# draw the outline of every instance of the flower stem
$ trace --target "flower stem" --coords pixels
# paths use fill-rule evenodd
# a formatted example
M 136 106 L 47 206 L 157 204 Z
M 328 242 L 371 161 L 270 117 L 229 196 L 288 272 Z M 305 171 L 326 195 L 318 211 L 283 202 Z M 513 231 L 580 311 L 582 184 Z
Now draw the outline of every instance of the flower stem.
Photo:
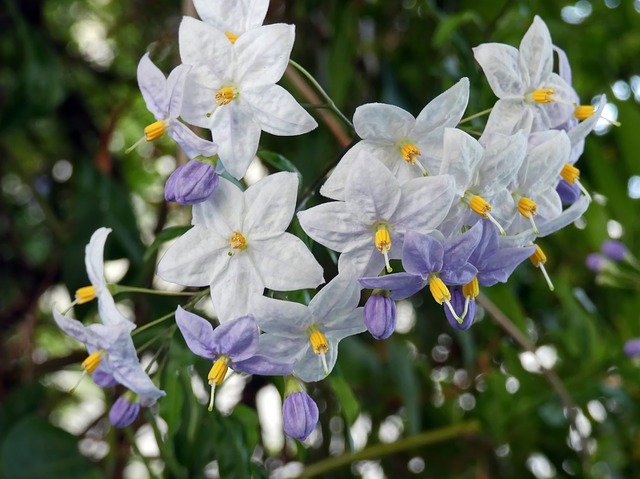
M 428 431 L 402 439 L 393 443 L 379 444 L 374 445 L 355 453 L 347 454 L 335 457 L 331 457 L 306 467 L 299 477 L 300 479 L 322 475 L 334 470 L 348 465 L 356 461 L 377 458 L 408 449 L 416 448 L 445 441 L 459 436 L 476 434 L 480 429 L 480 424 L 476 421 L 462 423 L 447 427 Z
M 135 454 L 140 457 L 140 458 L 147 469 L 149 476 L 153 479 L 159 479 L 159 476 L 156 475 L 152 468 L 150 460 L 146 456 L 142 454 L 137 445 L 135 438 L 135 436 L 130 427 L 126 427 L 124 430 L 126 436 Z
M 176 459 L 173 451 L 163 439 L 161 432 L 152 413 L 147 409 L 146 414 L 147 421 L 151 426 L 162 458 L 174 477 L 187 479 L 187 472 L 184 467 L 179 464 Z
M 333 111 L 341 120 L 353 130 L 355 129 L 352 123 L 338 108 L 333 101 L 313 76 L 303 67 L 295 61 L 290 59 L 289 64 L 301 73 L 312 85 L 323 98 L 326 101 L 327 105 L 326 107 Z
M 132 332 L 132 336 L 136 335 L 171 318 L 175 315 L 175 311 L 168 314 L 150 322 L 139 327 Z M 187 303 L 185 304 L 184 309 L 188 309 L 194 306 L 209 292 L 205 289 L 194 294 L 192 299 Z
M 166 291 L 157 290 L 146 288 L 115 284 L 110 284 L 109 288 L 113 295 L 121 293 L 141 293 L 164 296 L 193 296 L 199 292 Z
M 477 113 L 464 118 L 460 120 L 459 124 L 462 124 L 470 121 L 476 118 L 478 118 L 488 114 L 492 111 L 493 107 L 487 109 Z

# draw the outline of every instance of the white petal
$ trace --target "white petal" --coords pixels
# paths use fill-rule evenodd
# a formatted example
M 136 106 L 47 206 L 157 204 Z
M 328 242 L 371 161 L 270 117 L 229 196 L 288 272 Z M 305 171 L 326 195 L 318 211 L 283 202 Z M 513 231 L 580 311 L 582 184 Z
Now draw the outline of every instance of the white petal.
M 249 255 L 245 251 L 234 254 L 229 260 L 227 265 L 211 283 L 211 295 L 215 311 L 220 321 L 224 322 L 251 313 L 251 299 L 255 296 L 263 295 L 264 285 Z
M 171 127 L 168 132 L 168 134 L 180 147 L 190 159 L 194 159 L 198 156 L 212 157 L 217 153 L 217 145 L 196 135 L 195 133 L 184 124 L 177 120 L 171 121 Z
M 262 25 L 269 5 L 269 0 L 194 0 L 194 5 L 200 17 L 205 22 L 224 32 L 229 32 L 240 36 L 248 30 Z
M 92 285 L 96 288 L 96 292 L 99 293 L 107 288 L 107 284 L 104 275 L 104 250 L 106 239 L 112 230 L 109 228 L 101 227 L 93 233 L 90 240 L 85 249 L 85 265 L 87 270 L 87 274 Z
M 334 324 L 342 321 L 357 308 L 360 298 L 360 287 L 356 277 L 348 273 L 341 273 L 333 279 L 315 295 L 309 304 L 309 309 L 314 319 L 326 328 L 333 327 Z
M 242 222 L 244 207 L 244 200 L 243 193 L 238 187 L 228 180 L 220 177 L 218 186 L 212 196 L 205 201 L 197 204 L 193 206 L 192 214 L 193 214 L 192 224 L 202 226 L 211 230 L 221 237 L 227 239 L 236 231 L 242 232 Z
M 550 128 L 555 128 L 574 118 L 575 107 L 574 106 L 579 100 L 574 89 L 563 79 L 555 73 L 551 73 L 544 81 L 544 86 L 554 90 L 554 97 L 558 100 L 548 104 L 539 105 L 539 108 L 545 111 L 549 119 L 548 123 Z
M 498 43 L 485 43 L 473 48 L 473 53 L 476 60 L 482 68 L 488 81 L 490 86 L 497 97 L 502 99 L 515 98 L 522 99 L 525 92 L 525 87 L 524 80 L 521 75 L 518 50 L 511 46 Z
M 108 325 L 126 325 L 131 330 L 135 329 L 136 325 L 124 317 L 117 307 L 114 300 L 109 291 L 105 289 L 98 297 L 98 308 L 99 316 L 103 324 Z
M 168 105 L 167 109 L 168 117 L 174 119 L 179 117 L 181 112 L 183 102 L 184 88 L 188 73 L 191 68 L 192 67 L 182 64 L 172 70 L 167 79 L 165 96 L 167 97 Z
M 539 194 L 533 196 L 532 198 L 537 204 L 537 209 L 536 220 L 540 219 L 541 222 L 545 222 L 550 221 L 558 217 L 562 212 L 562 203 L 554 185 Z
M 211 116 L 218 106 L 215 100 L 215 94 L 222 85 L 222 80 L 214 75 L 209 68 L 201 66 L 191 68 L 187 74 L 184 89 L 183 100 L 180 115 L 187 123 L 204 128 L 210 128 L 211 122 Z
M 469 80 L 465 76 L 460 81 L 427 104 L 417 117 L 415 126 L 410 136 L 420 139 L 426 136 L 430 136 L 437 130 L 447 127 L 452 127 L 456 126 L 462 117 L 467 106 L 469 94 Z
M 553 130 L 545 132 L 537 133 L 535 135 L 544 137 L 544 141 L 530 149 L 518 174 L 518 182 L 521 190 L 526 194 L 533 194 L 543 190 L 551 185 L 555 186 L 557 182 L 557 178 L 563 166 L 568 160 L 571 148 L 569 139 L 563 131 Z
M 359 244 L 356 246 L 351 245 L 350 249 L 342 253 L 339 258 L 338 267 L 340 273 L 348 274 L 359 278 L 362 277 L 376 276 L 381 272 L 385 265 L 384 257 L 375 247 L 373 234 L 369 235 L 371 236 L 359 238 Z
M 483 157 L 483 149 L 479 142 L 463 131 L 453 128 L 446 128 L 444 136 L 444 154 L 439 173 L 441 175 L 451 175 L 455 181 L 455 187 L 456 193 L 461 197 L 470 186 L 475 179 L 477 169 Z
M 540 82 L 552 72 L 553 62 L 553 55 L 551 37 L 548 29 L 546 25 L 539 16 L 536 16 L 532 24 L 525 34 L 520 44 L 519 50 L 522 72 L 528 76 L 525 80 L 529 86 L 535 88 L 541 86 Z
M 600 118 L 607 102 L 606 95 L 602 94 L 600 98 L 596 111 L 592 116 L 576 125 L 574 128 L 567 132 L 573 148 L 580 143 L 593 129 Z
M 167 81 L 164 75 L 150 59 L 147 52 L 141 59 L 138 65 L 137 72 L 137 81 L 145 102 L 148 109 L 157 119 L 161 119 L 167 114 L 168 108 L 168 99 L 165 95 L 166 91 L 165 89 Z
M 254 158 L 257 151 L 261 132 L 261 128 L 254 120 L 248 106 L 241 106 L 237 100 L 232 102 L 217 109 L 212 116 L 210 125 L 213 141 L 219 145 L 219 156 L 227 172 L 237 179 L 242 179 L 249 165 Z
M 222 77 L 228 66 L 232 60 L 232 45 L 224 33 L 200 21 L 190 17 L 183 17 L 182 21 L 179 28 L 179 46 L 182 63 L 189 65 L 205 65 L 213 71 L 217 77 Z
M 287 67 L 295 36 L 295 26 L 285 24 L 273 24 L 252 29 L 241 36 L 234 45 L 235 61 L 235 81 L 239 83 L 245 88 L 273 84 L 279 81 Z
M 299 135 L 309 132 L 317 127 L 317 123 L 311 116 L 293 97 L 290 93 L 278 85 L 265 85 L 256 87 L 243 89 L 243 100 L 249 104 L 253 112 L 255 120 L 261 126 L 262 130 L 274 135 L 285 136 Z
M 307 333 L 307 329 L 313 322 L 310 312 L 307 306 L 295 302 L 289 301 L 279 300 L 262 296 L 257 296 L 252 299 L 252 308 L 261 330 L 267 333 L 271 333 L 290 338 L 295 338 L 306 337 Z
M 382 139 L 395 142 L 404 138 L 408 137 L 415 124 L 415 118 L 408 112 L 396 106 L 380 103 L 370 103 L 358 107 L 354 114 L 353 121 L 356 132 L 361 139 Z
M 309 237 L 321 244 L 335 251 L 341 252 L 356 244 L 362 236 L 373 239 L 373 231 L 357 221 L 344 202 L 328 202 L 298 213 L 298 218 L 303 229 Z
M 313 382 L 322 380 L 326 377 L 320 355 L 314 353 L 312 348 L 309 345 L 294 366 L 293 374 L 305 382 Z M 326 354 L 326 361 L 330 373 L 336 363 L 338 351 L 338 343 L 333 341 L 329 341 L 329 349 Z
M 282 233 L 281 235 L 267 239 L 251 241 L 250 245 L 246 252 L 250 253 L 254 264 L 258 270 L 266 287 L 273 290 L 282 291 L 290 291 L 316 287 L 324 281 L 322 268 L 302 240 L 288 233 Z
M 338 342 L 346 337 L 361 333 L 366 330 L 363 313 L 364 308 L 358 308 L 351 311 L 345 316 L 336 319 L 329 324 L 327 324 L 327 337 L 332 339 Z
M 378 161 L 374 159 L 367 160 L 361 157 L 354 163 L 352 171 L 347 179 L 345 190 L 345 198 L 347 206 L 355 218 L 359 218 L 361 223 L 371 225 L 380 220 L 388 220 L 394 213 L 400 199 L 400 185 L 388 168 Z
M 587 209 L 590 203 L 590 199 L 583 195 L 581 198 L 568 208 L 560 215 L 553 220 L 541 225 L 538 225 L 539 229 L 539 236 L 543 237 L 553 233 L 563 228 L 578 219 Z
M 280 172 L 266 177 L 249 187 L 244 193 L 245 215 L 242 227 L 243 231 L 250 235 L 252 239 L 264 239 L 279 235 L 286 230 L 292 219 L 295 207 L 299 180 L 297 174 L 288 172 Z
M 479 194 L 487 197 L 492 196 L 499 190 L 508 186 L 515 178 L 526 155 L 527 145 L 527 136 L 524 132 L 520 131 L 514 135 L 509 136 L 497 134 L 482 136 L 481 141 L 485 147 L 485 153 L 484 158 L 480 165 L 479 173 L 476 185 Z
M 199 287 L 208 285 L 219 277 L 229 261 L 228 251 L 230 247 L 225 239 L 214 231 L 199 225 L 196 225 L 173 243 L 159 261 L 156 274 L 165 280 L 176 284 Z
M 527 135 L 532 130 L 533 115 L 530 106 L 526 105 L 523 100 L 498 100 L 494 106 L 490 114 L 483 134 L 496 133 L 507 135 L 512 135 L 522 129 Z

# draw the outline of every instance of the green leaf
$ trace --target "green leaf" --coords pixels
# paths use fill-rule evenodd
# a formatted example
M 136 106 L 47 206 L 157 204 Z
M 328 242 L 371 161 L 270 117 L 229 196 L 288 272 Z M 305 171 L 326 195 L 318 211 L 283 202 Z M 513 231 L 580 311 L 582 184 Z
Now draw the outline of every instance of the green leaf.
M 257 155 L 260 159 L 279 171 L 284 171 L 296 173 L 301 176 L 300 172 L 296 166 L 292 162 L 282 155 L 278 153 L 273 152 L 264 150 L 259 150 Z
M 481 20 L 477 13 L 470 11 L 466 11 L 459 14 L 450 16 L 439 24 L 436 29 L 433 36 L 433 45 L 438 48 L 441 47 L 450 40 L 450 38 L 454 32 L 456 30 L 465 24 L 470 23 L 480 24 Z
M 163 230 L 156 236 L 153 242 L 147 249 L 144 254 L 143 261 L 148 261 L 151 257 L 159 248 L 162 244 L 182 235 L 188 231 L 192 226 L 176 226 L 174 227 L 170 227 Z
M 360 410 L 360 405 L 351 388 L 340 372 L 336 369 L 333 374 L 329 376 L 329 383 L 341 406 L 346 421 L 350 426 L 356 419 Z
M 183 412 L 184 395 L 182 385 L 179 378 L 180 370 L 176 363 L 170 361 L 168 365 L 162 386 L 166 393 L 166 397 L 160 402 L 160 414 L 166 422 L 168 427 L 168 433 L 171 437 L 176 434 L 182 422 Z

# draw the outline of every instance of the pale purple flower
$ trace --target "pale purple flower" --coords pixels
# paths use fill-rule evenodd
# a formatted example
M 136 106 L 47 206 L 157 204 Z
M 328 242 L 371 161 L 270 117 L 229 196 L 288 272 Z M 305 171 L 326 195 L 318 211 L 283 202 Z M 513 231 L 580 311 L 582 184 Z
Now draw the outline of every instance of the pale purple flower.
M 113 387 L 117 385 L 118 381 L 110 374 L 105 371 L 99 366 L 92 374 L 92 378 L 95 384 L 103 388 Z
M 615 240 L 607 240 L 602 243 L 601 248 L 602 254 L 611 260 L 618 262 L 625 260 L 629 255 L 629 250 L 625 244 L 619 241 Z
M 640 338 L 636 338 L 627 341 L 624 346 L 624 352 L 627 356 L 632 357 L 636 357 L 640 356 Z
M 563 179 L 561 179 L 556 187 L 556 191 L 560 198 L 562 205 L 571 205 L 579 199 L 581 195 L 581 191 L 578 185 L 569 183 Z
M 299 391 L 288 395 L 285 399 L 283 405 L 283 420 L 284 430 L 287 435 L 297 440 L 304 441 L 315 428 L 319 418 L 319 413 L 317 405 L 311 397 L 305 392 Z
M 475 300 L 468 301 L 463 292 L 462 288 L 456 286 L 451 289 L 451 305 L 457 316 L 463 319 L 462 323 L 460 323 L 447 307 L 444 307 L 444 313 L 450 325 L 454 328 L 460 330 L 467 330 L 473 325 L 476 309 L 476 305 Z
M 587 255 L 585 262 L 588 269 L 596 273 L 600 273 L 611 263 L 609 259 L 600 254 L 596 253 L 591 253 Z
M 140 412 L 141 406 L 139 402 L 130 400 L 126 394 L 121 396 L 115 401 L 110 410 L 108 417 L 112 425 L 118 428 L 124 428 L 132 424 L 135 420 Z
M 200 18 L 206 23 L 212 26 L 226 35 L 230 42 L 234 43 L 243 34 L 247 31 L 261 26 L 268 10 L 269 0 L 194 0 L 193 3 Z
M 196 160 L 191 160 L 187 163 L 180 166 L 171 174 L 166 183 L 164 196 L 166 201 L 171 201 L 183 204 L 195 204 L 206 200 L 212 195 L 219 183 L 219 177 L 213 165 Z
M 367 300 L 364 307 L 364 321 L 367 329 L 373 337 L 380 340 L 388 338 L 395 331 L 397 318 L 396 305 L 394 300 L 383 294 L 372 294 Z

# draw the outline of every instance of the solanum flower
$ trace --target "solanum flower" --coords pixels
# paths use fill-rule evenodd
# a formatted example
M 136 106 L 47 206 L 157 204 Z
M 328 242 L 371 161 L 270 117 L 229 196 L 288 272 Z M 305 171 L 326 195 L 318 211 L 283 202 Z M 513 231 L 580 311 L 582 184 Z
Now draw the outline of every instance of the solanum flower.
M 341 273 L 316 294 L 307 306 L 298 303 L 259 296 L 254 297 L 253 302 L 260 328 L 268 334 L 263 335 L 265 351 L 270 351 L 269 356 L 274 357 L 280 356 L 283 360 L 290 359 L 294 361 L 293 374 L 305 382 L 322 380 L 333 368 L 337 359 L 338 343 L 344 338 L 364 331 L 363 308 L 357 307 L 360 299 L 360 289 L 352 275 Z
M 211 388 L 209 410 L 213 410 L 214 388 L 222 383 L 229 367 L 236 371 L 252 374 L 269 375 L 284 375 L 290 373 L 293 366 L 292 362 L 285 359 L 272 359 L 260 353 L 260 337 L 257 323 L 254 317 L 249 315 L 234 319 L 215 328 L 204 318 L 178 307 L 175 314 L 176 322 L 188 346 L 194 354 L 214 362 L 207 377 Z
M 140 403 L 126 394 L 124 394 L 117 399 L 112 406 L 108 414 L 109 420 L 113 426 L 120 428 L 126 427 L 132 424 L 139 414 L 141 407 Z
M 572 88 L 557 74 L 553 72 L 553 54 L 551 37 L 546 24 L 537 16 L 524 36 L 518 49 L 508 45 L 497 43 L 486 43 L 473 48 L 474 56 L 482 68 L 493 91 L 499 99 L 493 108 L 486 127 L 488 131 L 511 134 L 521 129 L 527 131 L 544 131 L 561 125 L 573 115 L 575 108 Z
M 285 89 L 277 85 L 287 66 L 296 31 L 292 25 L 278 24 L 264 26 L 247 31 L 232 44 L 225 34 L 210 26 L 193 18 L 185 17 L 180 26 L 180 52 L 183 63 L 193 67 L 189 70 L 184 102 L 181 114 L 184 119 L 191 124 L 210 129 L 213 141 L 219 146 L 218 155 L 226 171 L 236 178 L 242 178 L 256 153 L 262 131 L 281 136 L 299 135 L 310 131 L 317 127 L 317 123 L 296 101 Z
M 395 331 L 397 320 L 397 314 L 395 301 L 386 294 L 375 292 L 367 299 L 364 308 L 364 321 L 367 329 L 373 337 L 380 340 L 388 338 Z
M 319 191 L 323 196 L 337 200 L 345 200 L 345 186 L 348 176 L 359 157 L 378 159 L 393 173 L 401 184 L 408 180 L 429 174 L 434 175 L 438 173 L 443 150 L 443 137 L 445 128 L 457 126 L 467 106 L 469 91 L 469 80 L 463 77 L 458 83 L 441 94 L 424 107 L 417 118 L 401 108 L 391 105 L 379 103 L 364 104 L 356 109 L 353 119 L 355 131 L 362 140 L 355 145 L 346 153 Z
M 239 37 L 247 31 L 261 26 L 268 10 L 269 0 L 192 0 L 198 14 L 203 21 L 225 34 L 231 43 L 235 43 Z
M 166 393 L 157 388 L 140 364 L 133 341 L 130 334 L 131 330 L 128 324 L 118 322 L 107 324 L 93 324 L 85 326 L 81 323 L 58 312 L 54 305 L 52 312 L 54 319 L 58 326 L 67 334 L 85 345 L 89 354 L 87 358 L 83 361 L 82 366 L 86 373 L 93 374 L 99 366 L 103 373 L 109 374 L 118 382 L 138 395 L 142 405 L 148 406 L 153 404 Z
M 162 257 L 157 268 L 157 274 L 167 281 L 186 286 L 210 286 L 213 304 L 219 319 L 223 321 L 250 313 L 249 300 L 253 295 L 261 295 L 265 287 L 275 290 L 286 291 L 315 287 L 323 281 L 322 269 L 311 253 L 300 239 L 286 232 L 294 212 L 299 177 L 293 173 L 281 172 L 266 177 L 243 192 L 228 180 L 222 178 L 215 193 L 206 201 L 193 206 L 193 227 L 177 240 Z
M 427 233 L 438 227 L 449 211 L 453 197 L 453 181 L 449 175 L 416 178 L 401 185 L 388 168 L 375 159 L 360 158 L 353 165 L 345 187 L 345 200 L 326 203 L 298 213 L 301 226 L 310 237 L 328 248 L 342 253 L 339 259 L 339 272 L 351 270 L 355 277 L 377 275 L 384 266 L 390 271 L 389 259 L 400 258 L 402 244 L 405 232 L 411 230 Z
M 213 165 L 209 163 L 205 163 L 198 160 L 191 160 L 187 163 L 180 166 L 171 174 L 166 183 L 164 196 L 166 201 L 173 201 L 183 204 L 195 204 L 204 201 L 212 195 L 219 182 L 219 178 Z
M 286 396 L 283 405 L 283 424 L 285 433 L 292 438 L 304 441 L 316 427 L 319 417 L 319 410 L 314 400 L 305 391 L 297 391 Z

